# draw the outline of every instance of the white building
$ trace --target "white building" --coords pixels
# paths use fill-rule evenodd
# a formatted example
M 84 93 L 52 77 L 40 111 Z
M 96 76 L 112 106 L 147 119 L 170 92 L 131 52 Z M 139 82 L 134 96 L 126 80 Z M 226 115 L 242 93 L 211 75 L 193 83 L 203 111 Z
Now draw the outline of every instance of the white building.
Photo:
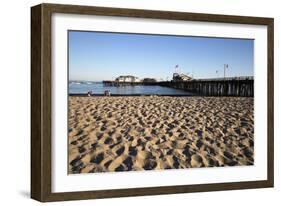
M 137 77 L 131 75 L 128 75 L 124 76 L 119 76 L 119 77 L 115 79 L 115 81 L 120 82 L 140 82 L 140 79 Z
M 192 77 L 189 76 L 185 74 L 174 73 L 173 76 L 173 81 L 188 81 L 192 80 Z

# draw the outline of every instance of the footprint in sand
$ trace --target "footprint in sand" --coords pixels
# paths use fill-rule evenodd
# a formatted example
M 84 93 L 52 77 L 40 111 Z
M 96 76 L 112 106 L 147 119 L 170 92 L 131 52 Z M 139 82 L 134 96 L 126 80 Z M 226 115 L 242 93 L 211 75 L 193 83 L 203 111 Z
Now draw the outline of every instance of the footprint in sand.
M 97 164 L 99 164 L 103 161 L 104 157 L 104 153 L 100 153 L 96 155 L 95 155 L 91 158 L 90 162 Z
M 125 147 L 123 145 L 122 147 L 117 150 L 116 149 L 116 153 L 119 157 L 125 150 Z

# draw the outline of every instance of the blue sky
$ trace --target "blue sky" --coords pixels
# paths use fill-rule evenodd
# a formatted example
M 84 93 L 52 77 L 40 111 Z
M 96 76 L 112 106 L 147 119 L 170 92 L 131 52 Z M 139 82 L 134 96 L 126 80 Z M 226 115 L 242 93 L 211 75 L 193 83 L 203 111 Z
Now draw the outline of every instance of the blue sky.
M 177 70 L 182 73 L 193 74 L 194 78 L 206 78 L 223 77 L 223 64 L 229 64 L 229 68 L 226 73 L 226 76 L 252 76 L 254 72 L 253 64 L 254 40 L 242 39 L 218 38 L 211 38 L 184 36 L 156 35 L 94 32 L 69 31 L 69 80 L 76 80 L 98 81 L 107 80 L 112 80 L 121 75 L 133 75 L 142 78 L 149 77 L 159 79 L 170 80 L 175 69 L 175 65 L 179 65 Z

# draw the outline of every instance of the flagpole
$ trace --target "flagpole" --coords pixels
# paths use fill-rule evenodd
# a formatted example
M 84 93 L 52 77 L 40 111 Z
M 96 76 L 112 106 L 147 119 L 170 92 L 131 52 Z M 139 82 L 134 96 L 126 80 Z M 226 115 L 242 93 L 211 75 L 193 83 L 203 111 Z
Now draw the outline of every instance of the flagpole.
M 225 79 L 225 63 L 224 65 L 224 81 Z

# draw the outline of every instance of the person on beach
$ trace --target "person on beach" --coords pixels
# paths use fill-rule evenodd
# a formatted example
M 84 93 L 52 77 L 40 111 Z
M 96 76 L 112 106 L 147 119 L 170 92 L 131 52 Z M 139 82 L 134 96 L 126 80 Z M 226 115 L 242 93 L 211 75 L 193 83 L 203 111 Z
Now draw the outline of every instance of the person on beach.
M 88 91 L 87 95 L 88 97 L 93 96 L 93 92 L 92 91 Z
M 104 96 L 110 96 L 111 94 L 109 90 L 105 90 L 104 92 Z

